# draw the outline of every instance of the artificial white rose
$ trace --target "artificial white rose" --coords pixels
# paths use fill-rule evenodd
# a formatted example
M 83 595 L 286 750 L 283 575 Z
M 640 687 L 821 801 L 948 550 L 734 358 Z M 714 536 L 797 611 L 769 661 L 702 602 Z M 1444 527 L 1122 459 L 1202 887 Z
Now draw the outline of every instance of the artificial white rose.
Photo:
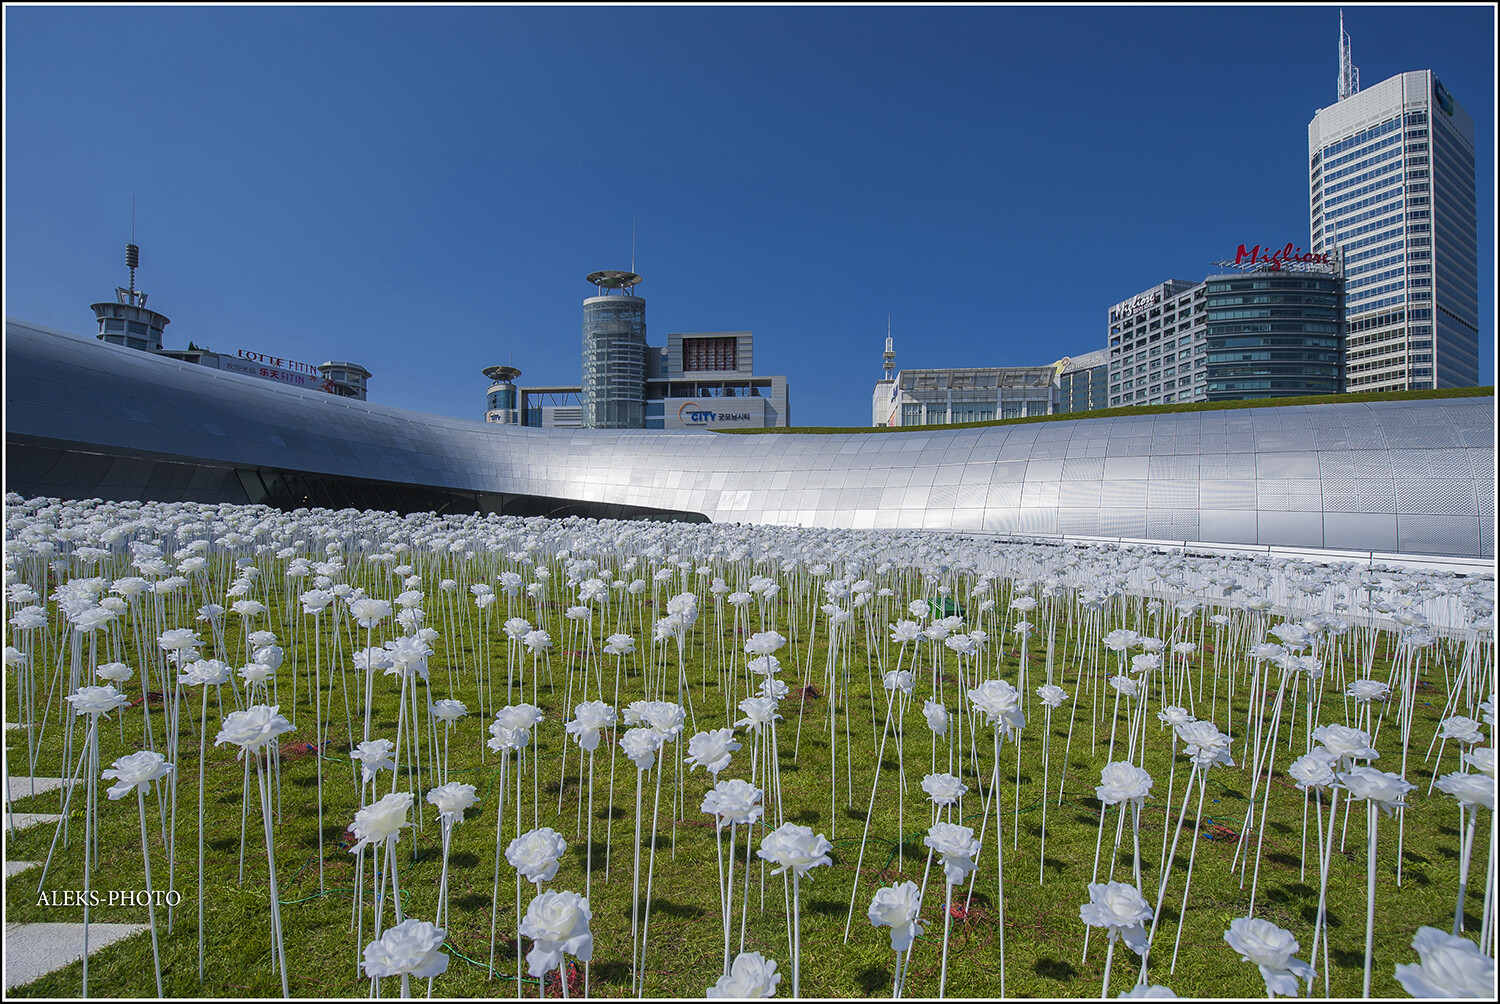
M 1325 788 L 1330 787 L 1335 783 L 1336 779 L 1333 769 L 1333 756 L 1324 749 L 1320 747 L 1296 759 L 1287 769 L 1288 775 L 1294 779 L 1298 788 L 1305 791 L 1312 787 Z
M 1435 787 L 1454 798 L 1467 809 L 1477 805 L 1493 810 L 1495 806 L 1496 782 L 1494 778 L 1482 773 L 1464 773 L 1454 772 L 1443 776 L 1435 782 Z
M 957 824 L 940 822 L 933 825 L 924 838 L 924 844 L 942 856 L 941 861 L 944 870 L 945 882 L 949 885 L 959 884 L 976 866 L 974 858 L 979 851 L 979 845 L 971 828 Z
M 513 839 L 507 847 L 505 853 L 506 859 L 527 881 L 538 883 L 550 881 L 556 875 L 562 855 L 566 852 L 567 844 L 560 834 L 548 827 L 541 827 Z
M 519 935 L 533 939 L 534 946 L 527 954 L 528 973 L 538 978 L 561 966 L 565 955 L 571 955 L 585 962 L 591 961 L 593 941 L 589 926 L 592 916 L 587 899 L 576 893 L 567 891 L 550 891 L 533 898 L 519 927 Z
M 128 705 L 129 701 L 111 685 L 102 686 L 81 686 L 72 694 L 68 695 L 65 699 L 73 708 L 77 715 L 103 716 L 109 712 Z
M 102 772 L 102 777 L 117 781 L 106 792 L 111 800 L 118 799 L 138 789 L 146 792 L 152 782 L 163 778 L 173 770 L 173 765 L 166 762 L 161 753 L 147 750 L 121 757 L 115 760 L 112 767 Z
M 1492 778 L 1496 777 L 1496 760 L 1494 747 L 1479 747 L 1463 754 L 1463 761 L 1476 769 Z
M 832 864 L 827 852 L 833 848 L 831 844 L 822 834 L 816 834 L 808 827 L 792 823 L 785 824 L 763 837 L 757 856 L 776 865 L 771 874 L 781 874 L 791 868 L 798 877 L 806 877 L 813 866 Z
M 1416 964 L 1398 964 L 1395 968 L 1395 977 L 1409 994 L 1418 998 L 1474 998 L 1493 999 L 1495 984 L 1495 959 L 1483 954 L 1474 942 L 1429 926 L 1421 926 L 1412 941 L 1412 946 L 1419 954 L 1420 962 Z
M 592 752 L 597 748 L 601 737 L 601 730 L 614 724 L 616 717 L 615 709 L 605 702 L 599 701 L 580 703 L 575 709 L 575 720 L 566 724 L 565 731 L 575 737 L 581 749 Z
M 986 716 L 988 725 L 1000 728 L 1008 737 L 1014 729 L 1024 728 L 1025 720 L 1020 701 L 1020 692 L 1008 682 L 1003 680 L 989 680 L 968 691 L 968 697 L 975 708 Z
M 1205 769 L 1217 763 L 1234 766 L 1229 751 L 1230 739 L 1210 722 L 1195 720 L 1174 728 L 1178 737 L 1184 744 L 1184 751 L 1198 767 Z
M 720 976 L 713 986 L 707 989 L 706 996 L 710 998 L 722 998 L 743 999 L 772 997 L 781 979 L 781 974 L 777 972 L 777 962 L 764 958 L 759 952 L 739 953 L 733 961 L 729 975 Z
M 467 708 L 461 701 L 450 699 L 441 699 L 431 703 L 428 708 L 433 716 L 446 723 L 451 723 L 467 714 Z
M 769 677 L 781 671 L 782 667 L 778 658 L 773 655 L 763 655 L 749 660 L 746 667 L 749 672 L 756 675 Z
M 1443 721 L 1441 725 L 1443 738 L 1466 744 L 1474 744 L 1484 741 L 1484 736 L 1479 722 L 1465 716 L 1451 716 Z
M 359 743 L 350 756 L 362 763 L 362 783 L 368 784 L 380 769 L 394 769 L 394 760 L 390 757 L 395 745 L 391 740 L 377 739 Z
M 259 662 L 253 661 L 240 668 L 239 675 L 248 683 L 255 684 L 267 682 L 274 674 L 270 667 Z
M 1190 712 L 1185 708 L 1178 706 L 1169 706 L 1158 712 L 1157 716 L 1160 722 L 1167 724 L 1175 729 L 1180 725 L 1184 725 L 1194 720 Z
M 1118 674 L 1109 678 L 1108 683 L 1121 695 L 1127 697 L 1135 697 L 1138 692 L 1138 682 L 1123 675 Z
M 764 679 L 758 689 L 761 696 L 778 701 L 786 697 L 789 691 L 787 684 L 780 680 L 773 678 Z
M 1346 765 L 1351 764 L 1354 759 L 1376 759 L 1380 754 L 1372 748 L 1368 733 L 1362 730 L 1332 723 L 1318 727 L 1312 732 L 1312 740 L 1323 745 Z
M 122 683 L 130 679 L 133 675 L 133 669 L 125 664 L 117 662 L 112 662 L 99 665 L 95 671 L 98 676 L 112 683 Z
M 440 951 L 446 936 L 445 931 L 429 922 L 408 918 L 383 932 L 381 937 L 365 947 L 363 967 L 368 977 L 390 977 L 406 975 L 422 978 L 434 977 L 445 972 L 449 961 L 448 956 Z
M 735 727 L 748 727 L 756 731 L 762 726 L 770 723 L 781 716 L 777 712 L 777 700 L 769 697 L 754 697 L 742 700 L 738 705 L 739 709 L 746 717 L 735 722 Z
M 875 894 L 868 910 L 868 917 L 873 927 L 888 926 L 890 930 L 891 948 L 896 951 L 906 951 L 923 930 L 919 917 L 921 902 L 921 891 L 915 882 L 907 881 L 898 886 L 879 888 Z
M 927 699 L 924 704 L 923 713 L 926 719 L 929 729 L 939 736 L 945 735 L 948 723 L 948 713 L 943 705 Z
M 690 754 L 683 760 L 690 765 L 690 771 L 700 766 L 705 767 L 709 773 L 715 776 L 730 763 L 732 753 L 740 749 L 742 744 L 733 741 L 733 729 L 726 728 L 701 732 L 690 738 L 688 748 Z
M 933 804 L 937 806 L 946 806 L 954 804 L 968 791 L 967 786 L 956 776 L 944 773 L 926 775 L 921 783 L 922 790 L 926 792 Z
M 1297 996 L 1299 991 L 1298 977 L 1311 981 L 1315 974 L 1311 966 L 1292 955 L 1299 949 L 1299 944 L 1289 931 L 1263 919 L 1245 917 L 1232 920 L 1230 929 L 1224 933 L 1224 940 L 1247 961 L 1258 965 L 1269 995 Z
M 747 655 L 754 657 L 770 655 L 786 645 L 787 641 L 782 635 L 774 631 L 767 631 L 753 634 L 746 643 L 744 650 Z
M 1069 696 L 1061 687 L 1051 684 L 1047 684 L 1037 688 L 1036 694 L 1046 708 L 1055 709 L 1067 700 Z
M 1357 679 L 1351 683 L 1346 691 L 1346 695 L 1358 702 L 1373 700 L 1384 700 L 1389 694 L 1389 685 L 1382 682 L 1365 679 Z
M 217 659 L 202 659 L 188 663 L 183 669 L 178 680 L 179 684 L 188 687 L 214 685 L 220 685 L 229 682 L 231 670 L 227 664 Z
M 399 843 L 400 829 L 410 825 L 407 815 L 414 801 L 413 795 L 406 792 L 394 792 L 385 796 L 379 801 L 358 810 L 350 827 L 351 832 L 358 838 L 350 853 L 357 853 L 368 845 L 373 845 L 387 839 L 392 839 Z
M 1367 800 L 1377 805 L 1389 815 L 1394 814 L 1394 810 L 1404 805 L 1403 797 L 1415 787 L 1394 773 L 1380 771 L 1370 766 L 1358 766 L 1338 775 L 1338 780 L 1350 793 L 1352 800 Z
M 441 816 L 454 823 L 462 821 L 464 812 L 476 802 L 476 789 L 474 785 L 455 782 L 451 782 L 429 791 L 426 797 L 428 802 L 434 805 Z
M 763 808 L 760 803 L 763 796 L 763 791 L 741 778 L 718 782 L 705 796 L 701 805 L 701 810 L 716 817 L 717 828 L 721 829 L 726 825 L 740 825 L 752 823 L 763 815 Z
M 1118 804 L 1127 801 L 1133 801 L 1140 805 L 1149 795 L 1154 782 L 1149 773 L 1142 768 L 1129 762 L 1111 762 L 1101 770 L 1101 783 L 1096 789 L 1096 797 L 1106 806 Z
M 638 727 L 627 730 L 620 738 L 621 749 L 640 771 L 648 770 L 655 764 L 657 752 L 663 740 L 662 736 L 649 727 Z
M 1087 886 L 1091 901 L 1080 906 L 1080 918 L 1086 925 L 1104 928 L 1116 933 L 1135 953 L 1144 955 L 1148 946 L 1147 938 L 1143 924 L 1153 918 L 1153 910 L 1145 901 L 1138 889 L 1129 884 L 1111 881 L 1107 883 L 1092 883 Z

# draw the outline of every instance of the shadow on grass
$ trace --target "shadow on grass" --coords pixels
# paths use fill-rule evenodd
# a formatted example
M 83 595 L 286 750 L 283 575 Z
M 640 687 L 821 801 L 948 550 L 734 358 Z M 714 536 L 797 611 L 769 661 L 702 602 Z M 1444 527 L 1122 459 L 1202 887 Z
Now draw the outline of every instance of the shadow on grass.
M 1037 960 L 1033 968 L 1037 975 L 1047 979 L 1065 983 L 1072 981 L 1077 975 L 1077 971 L 1074 966 L 1067 962 L 1051 958 L 1042 958 Z
M 891 970 L 878 966 L 869 966 L 859 972 L 855 977 L 859 985 L 869 995 L 888 994 L 892 988 L 894 975 Z

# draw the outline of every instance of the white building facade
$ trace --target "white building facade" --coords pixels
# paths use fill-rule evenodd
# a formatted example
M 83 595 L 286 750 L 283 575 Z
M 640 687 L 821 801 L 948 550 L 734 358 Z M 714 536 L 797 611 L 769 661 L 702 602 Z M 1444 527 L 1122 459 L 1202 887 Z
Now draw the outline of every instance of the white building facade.
M 1123 407 L 1207 400 L 1207 313 L 1206 288 L 1203 283 L 1172 278 L 1108 308 L 1109 407 Z
M 1430 69 L 1400 74 L 1360 91 L 1356 75 L 1341 75 L 1340 101 L 1316 112 L 1308 127 L 1311 249 L 1316 253 L 1339 253 L 1346 278 L 1347 388 L 1350 392 L 1440 388 L 1478 385 L 1479 332 L 1474 137 L 1473 122 Z

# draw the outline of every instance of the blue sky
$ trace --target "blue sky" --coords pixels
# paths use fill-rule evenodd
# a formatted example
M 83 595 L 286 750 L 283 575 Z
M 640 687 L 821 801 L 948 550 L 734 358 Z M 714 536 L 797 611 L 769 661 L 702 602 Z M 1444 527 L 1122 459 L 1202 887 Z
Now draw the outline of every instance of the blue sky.
M 94 325 L 88 305 L 123 284 L 134 197 L 141 286 L 171 319 L 167 344 L 251 349 L 311 362 L 350 358 L 373 370 L 370 399 L 395 406 L 479 419 L 489 364 L 513 362 L 526 385 L 577 383 L 585 273 L 630 267 L 633 237 L 653 345 L 673 331 L 754 330 L 757 371 L 788 375 L 794 425 L 866 425 L 889 315 L 901 367 L 1039 364 L 1104 346 L 1106 307 L 1167 278 L 1200 279 L 1241 243 L 1307 243 L 1306 127 L 1314 112 L 1336 100 L 1338 7 L 582 8 L 6 7 L 5 315 L 87 335 Z M 1492 6 L 1345 6 L 1363 84 L 1430 67 L 1476 122 L 1482 372 L 1494 373 L 1495 14 Z

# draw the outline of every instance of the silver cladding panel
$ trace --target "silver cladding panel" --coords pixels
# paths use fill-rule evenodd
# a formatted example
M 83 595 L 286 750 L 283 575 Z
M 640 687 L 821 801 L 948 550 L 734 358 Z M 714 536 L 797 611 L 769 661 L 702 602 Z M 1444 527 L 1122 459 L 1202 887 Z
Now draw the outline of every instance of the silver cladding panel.
M 977 429 L 843 434 L 724 435 L 706 432 L 530 429 L 429 415 L 292 388 L 8 320 L 6 437 L 236 466 L 272 468 L 474 491 L 502 492 L 701 512 L 714 520 L 844 528 L 893 527 L 1137 538 L 1494 557 L 1494 398 L 1358 403 L 1101 418 Z

